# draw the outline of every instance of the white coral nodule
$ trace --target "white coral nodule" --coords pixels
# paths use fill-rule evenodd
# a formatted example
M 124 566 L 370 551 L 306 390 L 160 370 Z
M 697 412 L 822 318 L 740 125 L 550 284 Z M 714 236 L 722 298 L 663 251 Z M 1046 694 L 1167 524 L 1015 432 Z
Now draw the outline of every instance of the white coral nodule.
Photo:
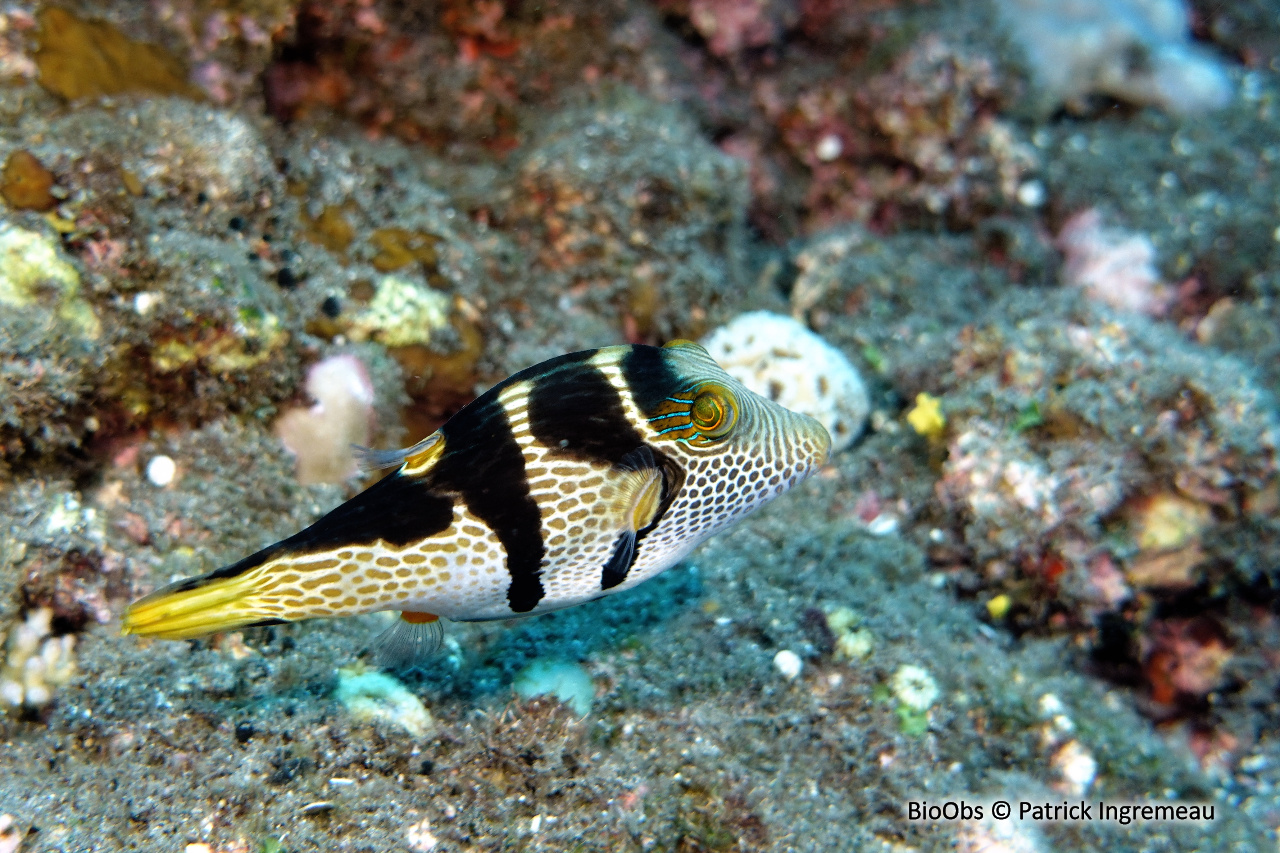
M 3 665 L 0 669 L 0 705 L 9 710 L 40 709 L 50 704 L 56 689 L 68 683 L 75 674 L 74 651 L 75 638 L 71 635 L 54 637 L 51 630 L 52 612 L 48 607 L 29 611 L 25 620 L 13 629 L 8 639 Z
M 724 370 L 752 391 L 768 398 L 789 409 L 814 417 L 829 431 L 833 453 L 850 446 L 863 429 L 870 407 L 867 389 L 857 370 L 842 353 L 795 319 L 765 311 L 744 313 L 709 335 L 702 342 L 710 354 Z
M 922 713 L 930 708 L 937 699 L 940 693 L 937 683 L 928 671 L 918 666 L 908 664 L 898 667 L 891 680 L 890 687 L 895 697 L 900 704 L 918 713 Z

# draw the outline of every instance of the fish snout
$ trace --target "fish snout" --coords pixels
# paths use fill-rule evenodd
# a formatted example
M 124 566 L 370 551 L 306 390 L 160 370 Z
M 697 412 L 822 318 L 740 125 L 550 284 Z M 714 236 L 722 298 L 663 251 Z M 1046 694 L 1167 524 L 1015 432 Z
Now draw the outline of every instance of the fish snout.
M 832 442 L 831 436 L 821 422 L 808 415 L 792 412 L 792 422 L 790 427 L 793 438 L 791 443 L 794 449 L 796 465 L 800 466 L 806 476 L 814 473 L 829 461 L 831 452 Z
M 822 423 L 813 417 L 772 404 L 773 418 L 769 420 L 771 430 L 776 430 L 775 434 L 761 440 L 758 444 L 774 469 L 782 473 L 784 481 L 784 490 L 809 477 L 829 461 L 832 445 L 832 438 Z

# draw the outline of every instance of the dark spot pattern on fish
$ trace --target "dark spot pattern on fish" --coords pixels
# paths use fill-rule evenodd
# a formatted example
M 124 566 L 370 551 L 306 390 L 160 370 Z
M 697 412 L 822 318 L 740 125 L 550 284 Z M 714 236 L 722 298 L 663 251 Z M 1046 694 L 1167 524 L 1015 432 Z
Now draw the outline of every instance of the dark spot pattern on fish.
M 568 606 L 634 585 L 672 565 L 695 544 L 816 469 L 827 458 L 829 438 L 818 422 L 785 411 L 741 387 L 694 344 L 678 340 L 664 348 L 633 346 L 570 353 L 520 371 L 470 403 L 434 436 L 404 450 L 382 454 L 380 459 L 403 467 L 301 532 L 202 577 L 183 581 L 131 604 L 122 621 L 123 632 L 182 640 L 236 627 L 393 609 L 468 621 L 502 618 Z M 697 390 L 707 384 L 745 402 L 726 431 L 712 431 L 705 410 L 696 421 Z

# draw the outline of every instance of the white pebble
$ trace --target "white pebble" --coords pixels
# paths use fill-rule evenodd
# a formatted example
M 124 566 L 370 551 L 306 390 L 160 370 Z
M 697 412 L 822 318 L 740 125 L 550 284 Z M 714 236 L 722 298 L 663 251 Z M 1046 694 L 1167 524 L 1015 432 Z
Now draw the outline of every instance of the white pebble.
M 134 298 L 133 305 L 135 312 L 140 315 L 145 316 L 153 309 L 160 300 L 160 296 L 152 292 L 144 291 L 136 294 Z
M 882 513 L 867 524 L 867 532 L 874 536 L 881 537 L 893 534 L 898 530 L 899 524 L 899 520 L 893 515 Z
M 1081 796 L 1088 791 L 1096 775 L 1097 766 L 1096 762 L 1087 750 L 1073 739 L 1059 749 L 1053 757 L 1053 763 L 1071 796 Z
M 425 818 L 419 822 L 406 827 L 405 836 L 409 849 L 418 853 L 428 853 L 438 845 L 438 838 L 431 833 L 429 819 Z
M 803 668 L 803 662 L 797 654 L 790 650 L 785 649 L 780 651 L 774 656 L 773 663 L 776 670 L 785 678 L 789 680 L 794 679 L 799 676 Z
M 155 485 L 161 487 L 169 485 L 174 479 L 176 472 L 176 464 L 170 456 L 160 455 L 151 459 L 147 466 L 146 473 L 147 478 Z
M 24 703 L 25 690 L 20 682 L 7 678 L 0 681 L 0 703 L 6 706 L 15 708 L 20 706 Z
M 1043 184 L 1037 180 L 1030 180 L 1021 184 L 1017 190 L 1017 199 L 1024 206 L 1033 208 L 1041 206 L 1045 202 L 1046 190 Z
M 815 150 L 815 154 L 818 159 L 823 162 L 829 162 L 834 160 L 842 154 L 843 150 L 843 145 L 839 136 L 833 133 L 829 133 L 821 138 L 817 143 Z

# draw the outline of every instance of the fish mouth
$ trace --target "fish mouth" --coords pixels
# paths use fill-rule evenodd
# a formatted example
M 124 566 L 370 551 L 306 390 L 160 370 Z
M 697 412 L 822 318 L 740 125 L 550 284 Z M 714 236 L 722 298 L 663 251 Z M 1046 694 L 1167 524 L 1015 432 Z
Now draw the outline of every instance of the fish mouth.
M 832 437 L 824 425 L 816 419 L 807 415 L 796 413 L 796 424 L 794 425 L 797 436 L 796 444 L 802 462 L 806 465 L 808 474 L 812 474 L 830 461 L 832 445 Z
M 812 464 L 814 468 L 822 467 L 830 461 L 833 441 L 829 431 L 819 422 L 813 419 L 814 427 L 814 439 L 818 449 Z

